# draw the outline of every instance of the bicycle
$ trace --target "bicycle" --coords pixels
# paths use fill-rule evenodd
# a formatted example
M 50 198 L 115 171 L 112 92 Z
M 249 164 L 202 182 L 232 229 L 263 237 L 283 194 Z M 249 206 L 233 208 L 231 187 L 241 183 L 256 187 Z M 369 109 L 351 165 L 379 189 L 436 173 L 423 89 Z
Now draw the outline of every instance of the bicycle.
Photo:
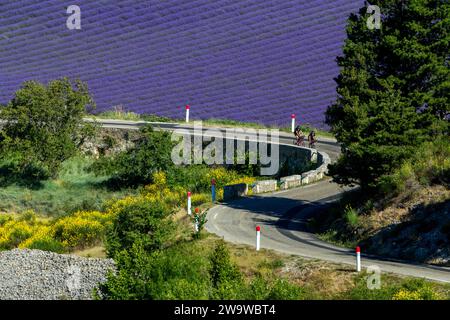
M 306 147 L 305 141 L 305 137 L 303 136 L 299 136 L 301 137 L 297 137 L 293 140 L 293 144 L 299 146 Z
M 317 142 L 317 140 L 312 140 L 314 141 L 310 141 L 309 144 L 309 148 L 314 149 L 315 149 L 315 146 Z

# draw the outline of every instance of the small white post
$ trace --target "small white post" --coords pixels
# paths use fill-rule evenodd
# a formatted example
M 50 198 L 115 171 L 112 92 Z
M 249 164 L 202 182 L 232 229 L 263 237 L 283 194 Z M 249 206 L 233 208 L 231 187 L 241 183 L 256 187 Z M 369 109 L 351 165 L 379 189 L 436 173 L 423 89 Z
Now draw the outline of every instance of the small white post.
M 191 215 L 192 214 L 191 209 L 191 192 L 188 192 L 187 195 L 187 211 L 188 215 Z
M 186 123 L 190 122 L 189 121 L 190 106 L 188 105 L 186 105 Z
M 292 121 L 291 119 L 292 123 L 291 121 L 291 130 L 293 134 L 295 130 L 295 126 L 296 118 L 295 114 L 292 114 L 291 117 Z
M 361 272 L 361 257 L 360 248 L 358 245 L 356 248 L 356 266 L 357 272 Z
M 259 251 L 260 249 L 260 226 L 257 226 L 256 229 L 256 250 Z

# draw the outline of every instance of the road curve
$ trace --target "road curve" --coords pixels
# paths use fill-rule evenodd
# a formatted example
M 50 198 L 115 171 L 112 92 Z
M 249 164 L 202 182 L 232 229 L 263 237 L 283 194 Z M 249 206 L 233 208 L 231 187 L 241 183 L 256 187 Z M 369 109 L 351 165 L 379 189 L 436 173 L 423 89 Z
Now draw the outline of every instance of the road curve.
M 256 196 L 243 198 L 235 201 L 218 205 L 209 210 L 206 226 L 208 231 L 224 238 L 225 241 L 242 244 L 255 245 L 255 228 L 258 224 L 261 228 L 261 248 L 270 249 L 289 254 L 310 258 L 345 264 L 355 265 L 355 256 L 353 250 L 335 246 L 320 240 L 313 234 L 306 231 L 306 224 L 309 218 L 338 199 L 347 190 L 328 180 L 323 180 L 314 184 L 303 186 L 299 188 Z M 362 267 L 378 266 L 382 272 L 388 272 L 406 276 L 420 277 L 442 282 L 450 283 L 450 268 L 427 265 L 389 259 L 362 254 Z M 339 146 L 332 139 L 320 139 L 316 146 L 318 150 L 328 153 L 333 162 L 339 154 Z M 115 120 L 96 120 L 105 127 L 114 128 L 136 129 L 146 123 Z M 163 130 L 185 129 L 192 131 L 192 126 L 173 123 L 151 123 Z M 286 134 L 280 134 L 280 143 L 292 145 L 293 138 Z M 220 131 L 224 128 L 216 128 Z

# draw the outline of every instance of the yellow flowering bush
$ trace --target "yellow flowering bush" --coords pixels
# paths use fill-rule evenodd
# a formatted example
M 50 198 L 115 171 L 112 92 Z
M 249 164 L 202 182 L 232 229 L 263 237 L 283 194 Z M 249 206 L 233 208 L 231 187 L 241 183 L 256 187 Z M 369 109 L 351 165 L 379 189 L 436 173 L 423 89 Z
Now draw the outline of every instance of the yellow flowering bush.
M 13 216 L 14 215 L 8 214 L 0 214 L 0 227 L 1 227 L 7 222 L 14 219 Z
M 153 174 L 153 179 L 154 183 L 149 185 L 145 186 L 141 194 L 145 198 L 141 200 L 148 201 L 160 201 L 172 206 L 179 206 L 186 194 L 186 190 L 180 187 L 176 187 L 171 189 L 167 186 L 167 181 L 165 172 L 157 172 Z
M 249 185 L 253 184 L 256 180 L 256 178 L 252 177 L 242 177 L 235 179 L 229 182 L 228 184 L 239 184 L 244 183 L 248 185 Z
M 392 300 L 440 300 L 444 298 L 438 293 L 428 286 L 423 287 L 416 290 L 401 289 L 399 290 L 393 295 Z
M 56 222 L 52 227 L 52 232 L 53 236 L 64 244 L 62 245 L 72 248 L 85 246 L 94 244 L 98 240 L 98 236 L 103 233 L 104 229 L 103 225 L 97 221 L 88 220 L 78 217 L 69 217 Z
M 37 249 L 42 250 L 55 252 L 59 253 L 63 253 L 66 249 L 64 245 L 59 241 L 53 238 L 50 226 L 41 226 L 36 229 L 34 233 L 31 237 L 19 244 L 19 248 Z
M 93 244 L 98 241 L 104 236 L 106 229 L 112 222 L 113 214 L 108 211 L 104 213 L 97 211 L 81 211 L 60 219 L 47 221 L 38 220 L 35 213 L 31 211 L 27 211 L 19 215 L 8 215 L 0 225 L 0 249 L 11 249 L 16 247 L 23 248 L 38 249 L 59 252 L 63 252 L 67 249 L 78 248 Z
M 112 223 L 112 216 L 109 212 L 103 213 L 96 211 L 92 211 L 90 212 L 78 212 L 70 216 L 57 220 L 51 227 L 51 233 L 53 238 L 61 242 L 65 247 L 72 248 L 78 248 L 93 245 L 103 237 L 109 224 Z
M 204 203 L 211 201 L 211 195 L 209 194 L 203 193 L 197 194 L 195 193 L 191 195 L 191 202 L 192 206 L 198 206 Z
M 222 201 L 223 199 L 224 193 L 224 189 L 222 188 L 220 188 L 216 190 L 216 200 L 218 201 Z
M 152 177 L 153 179 L 153 184 L 157 186 L 166 186 L 167 184 L 167 180 L 165 172 L 159 171 L 155 173 L 154 173 Z
M 232 181 L 236 180 L 240 177 L 239 176 L 235 171 L 229 170 L 223 167 L 220 167 L 212 169 L 205 175 L 207 185 L 210 185 L 212 179 L 216 180 L 216 185 L 218 188 L 222 188 L 224 186 L 228 184 Z
M 23 241 L 32 236 L 34 230 L 33 226 L 25 221 L 10 220 L 3 225 L 0 229 L 0 248 L 8 249 L 16 247 L 19 243 Z
M 83 219 L 96 221 L 102 223 L 100 224 L 106 225 L 111 224 L 113 218 L 113 214 L 109 211 L 105 212 L 95 211 L 80 211 L 72 215 Z
M 135 203 L 141 199 L 143 197 L 138 197 L 128 196 L 118 200 L 112 200 L 108 201 L 106 205 L 108 213 L 114 216 L 124 208 Z
M 58 219 L 41 219 L 32 211 L 26 211 L 20 214 L 0 214 L 0 249 L 24 248 L 37 249 L 59 252 L 63 252 L 96 244 L 105 236 L 106 232 L 118 215 L 133 207 L 151 208 L 160 207 L 169 212 L 177 207 L 186 205 L 187 191 L 184 186 L 169 186 L 166 174 L 162 172 L 155 172 L 152 177 L 153 183 L 142 188 L 140 194 L 119 199 L 113 199 L 106 203 L 105 212 L 95 211 L 80 211 Z M 216 179 L 216 200 L 223 200 L 223 189 L 225 185 L 242 183 L 251 184 L 256 180 L 251 177 L 241 177 L 234 171 L 221 167 L 205 170 L 196 179 L 202 187 L 203 192 L 193 192 L 191 197 L 192 205 L 197 206 L 211 201 L 211 194 L 207 187 L 211 185 L 211 179 Z
M 421 297 L 420 292 L 416 291 L 409 291 L 405 289 L 402 289 L 395 293 L 392 299 L 395 300 L 423 300 Z

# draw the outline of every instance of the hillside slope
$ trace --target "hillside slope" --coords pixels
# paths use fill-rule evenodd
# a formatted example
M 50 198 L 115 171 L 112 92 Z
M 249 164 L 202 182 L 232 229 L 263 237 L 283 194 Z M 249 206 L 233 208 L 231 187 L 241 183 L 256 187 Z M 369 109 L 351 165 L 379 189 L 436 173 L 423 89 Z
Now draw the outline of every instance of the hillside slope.
M 426 143 L 416 150 L 416 154 L 393 173 L 384 177 L 378 191 L 373 189 L 373 193 L 357 190 L 346 195 L 343 200 L 330 210 L 313 218 L 309 226 L 323 239 L 349 247 L 361 246 L 363 252 L 391 258 L 446 266 L 450 266 L 450 139 L 446 136 L 434 141 Z

